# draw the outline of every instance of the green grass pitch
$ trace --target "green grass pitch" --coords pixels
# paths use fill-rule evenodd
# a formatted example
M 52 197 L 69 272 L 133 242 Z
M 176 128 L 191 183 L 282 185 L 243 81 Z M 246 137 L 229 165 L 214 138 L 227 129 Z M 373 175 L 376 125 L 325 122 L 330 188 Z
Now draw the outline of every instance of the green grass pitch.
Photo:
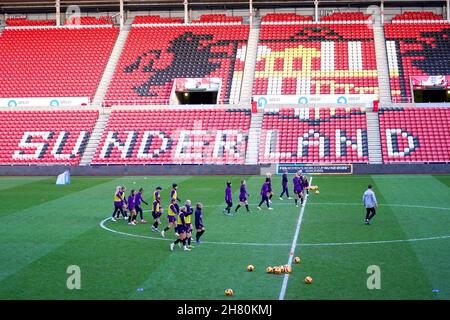
M 266 274 L 265 267 L 287 264 L 300 210 L 290 201 L 279 201 L 280 177 L 273 176 L 274 195 L 272 212 L 267 210 L 257 211 L 255 206 L 264 177 L 252 176 L 247 179 L 252 213 L 247 214 L 242 207 L 239 213 L 231 217 L 223 215 L 225 182 L 229 178 L 233 182 L 234 202 L 236 206 L 241 177 L 205 176 L 201 177 L 73 177 L 69 186 L 55 186 L 55 177 L 0 177 L 1 210 L 0 216 L 0 299 L 278 299 L 285 275 Z M 295 253 L 302 258 L 302 264 L 294 265 L 287 284 L 285 299 L 450 299 L 450 175 L 369 175 L 365 176 L 313 176 L 313 184 L 320 186 L 320 195 L 310 194 L 304 213 Z M 204 202 L 205 241 L 188 253 L 176 247 L 174 252 L 169 251 L 169 242 L 150 230 L 151 223 L 129 226 L 123 221 L 105 221 L 103 229 L 99 224 L 112 213 L 112 197 L 117 184 L 127 185 L 127 189 L 145 187 L 144 199 L 149 200 L 155 186 L 162 185 L 165 214 L 167 210 L 169 185 L 178 182 L 180 199 Z M 369 227 L 363 223 L 365 213 L 361 203 L 362 193 L 369 183 L 373 185 L 379 202 L 378 213 Z M 78 265 L 81 271 L 81 290 L 68 290 L 66 283 L 69 276 L 66 272 L 68 265 Z M 380 268 L 381 289 L 369 290 L 367 286 L 367 268 L 373 264 Z M 224 297 L 226 287 L 234 290 L 233 297 Z M 312 285 L 305 284 L 303 280 L 309 274 L 314 280 Z M 248 264 L 255 265 L 255 272 L 245 271 Z M 145 212 L 147 220 L 151 220 L 150 212 Z M 168 232 L 167 238 L 173 238 L 173 232 Z M 164 226 L 168 223 L 164 215 Z

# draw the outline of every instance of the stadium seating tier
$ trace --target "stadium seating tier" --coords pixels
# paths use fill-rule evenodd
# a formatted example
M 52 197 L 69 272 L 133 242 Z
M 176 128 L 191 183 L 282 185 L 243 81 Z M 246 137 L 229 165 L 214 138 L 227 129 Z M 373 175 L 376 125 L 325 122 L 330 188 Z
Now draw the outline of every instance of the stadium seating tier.
M 108 27 L 71 28 L 61 28 L 25 29 L 17 30 L 5 29 L 0 36 L 0 87 L 0 98 L 6 98 L 59 97 L 88 97 L 92 99 L 99 83 L 118 34 L 118 28 Z
M 411 102 L 412 94 L 410 86 L 410 76 L 429 76 L 450 75 L 450 23 L 441 22 L 443 23 L 391 23 L 385 24 L 385 33 L 387 54 L 392 98 L 394 102 Z
M 130 32 L 110 86 L 105 99 L 107 105 L 118 104 L 169 104 L 172 87 L 175 78 L 220 78 L 222 82 L 218 103 L 233 103 L 239 100 L 240 91 L 245 63 L 246 47 L 249 29 L 249 25 L 233 25 L 231 26 L 197 26 L 133 27 Z
M 266 109 L 264 113 L 259 154 L 259 163 L 346 163 L 352 162 L 368 163 L 368 155 L 367 128 L 365 110 L 356 108 L 302 108 L 298 109 L 290 108 Z
M 317 95 L 340 94 L 378 94 L 378 82 L 373 30 L 365 24 L 292 24 L 290 25 L 263 25 L 261 29 L 253 90 L 253 95 Z
M 87 110 L 63 111 L 4 111 L 0 112 L 0 164 L 3 165 L 57 164 L 72 165 L 78 165 L 86 146 L 98 116 L 98 111 L 92 110 Z
M 379 117 L 383 159 L 384 163 L 397 162 L 450 162 L 450 108 L 387 108 L 380 110 Z
M 159 110 L 113 110 L 93 160 L 92 164 L 244 164 L 251 117 L 250 109 L 234 109 L 230 110 L 216 109 L 176 109 L 172 110 L 163 109 Z

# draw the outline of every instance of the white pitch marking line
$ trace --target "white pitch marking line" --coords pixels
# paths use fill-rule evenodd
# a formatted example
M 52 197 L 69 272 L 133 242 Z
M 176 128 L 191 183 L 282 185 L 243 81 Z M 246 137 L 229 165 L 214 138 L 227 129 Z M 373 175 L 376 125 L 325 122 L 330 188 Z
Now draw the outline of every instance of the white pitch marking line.
M 169 241 L 173 241 L 173 239 L 158 237 L 154 237 L 136 234 L 133 234 L 119 231 L 111 229 L 105 226 L 105 222 L 109 220 L 111 220 L 111 218 L 107 218 L 103 220 L 102 220 L 99 225 L 102 229 L 118 234 L 126 236 L 155 240 Z M 233 245 L 256 246 L 287 246 L 290 244 L 286 243 L 249 243 L 229 242 L 225 242 L 205 241 L 200 242 L 203 244 L 208 244 L 229 245 Z
M 305 243 L 297 244 L 297 246 L 338 246 L 359 245 L 382 244 L 398 243 L 413 242 L 435 240 L 439 240 L 446 239 L 450 238 L 450 235 L 445 235 L 443 236 L 438 236 L 421 238 L 409 239 L 386 240 L 370 241 L 345 242 L 325 243 Z M 99 223 L 99 226 L 103 229 L 121 235 L 133 237 L 153 240 L 172 241 L 173 239 L 164 238 L 160 237 L 154 237 L 123 232 L 111 229 L 105 226 L 105 222 L 112 218 L 106 218 Z M 292 244 L 287 243 L 252 243 L 230 242 L 201 241 L 205 244 L 228 245 L 255 246 L 288 246 Z
M 370 241 L 343 242 L 325 243 L 307 243 L 297 244 L 297 246 L 338 246 L 359 245 L 382 244 L 400 243 L 448 239 L 450 235 L 445 235 L 443 236 L 437 236 L 421 238 L 407 239 L 382 240 Z M 171 241 L 172 240 L 159 237 L 154 237 L 123 232 L 111 229 L 105 226 L 106 221 L 110 220 L 112 218 L 106 218 L 99 223 L 99 226 L 103 229 L 107 231 L 126 236 L 155 240 Z M 202 243 L 208 244 L 229 245 L 256 246 L 289 246 L 289 243 L 253 243 L 231 242 L 202 241 Z M 413 205 L 391 204 L 380 204 L 379 206 L 397 207 L 418 208 L 433 209 L 437 210 L 450 211 L 450 208 Z M 360 203 L 345 203 L 331 202 L 315 203 L 313 202 L 308 205 L 353 205 L 360 206 Z M 275 205 L 293 205 L 290 203 L 278 203 Z M 206 207 L 222 207 L 222 205 L 211 205 Z M 144 212 L 148 212 L 151 210 L 144 210 Z
M 292 243 L 289 255 L 288 262 L 288 266 L 291 266 L 296 247 L 299 234 L 304 214 L 304 210 L 305 210 L 308 198 L 308 194 L 306 194 L 304 203 L 300 211 L 300 214 L 297 223 L 296 229 Z M 289 273 L 285 273 L 282 286 L 279 297 L 279 300 L 284 300 L 285 293 L 287 288 L 289 277 Z M 309 185 L 311 185 L 313 177 L 311 177 L 309 183 Z

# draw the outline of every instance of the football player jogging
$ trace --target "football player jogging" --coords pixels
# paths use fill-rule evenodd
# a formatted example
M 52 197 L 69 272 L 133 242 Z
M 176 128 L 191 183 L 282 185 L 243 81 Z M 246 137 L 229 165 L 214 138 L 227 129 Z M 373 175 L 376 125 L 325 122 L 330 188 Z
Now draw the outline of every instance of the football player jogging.
M 175 245 L 180 243 L 180 241 L 183 245 L 183 250 L 186 251 L 190 251 L 190 250 L 186 245 L 186 223 L 185 221 L 186 207 L 182 207 L 177 217 L 177 233 L 179 234 L 179 238 L 172 243 L 170 245 L 170 250 L 173 251 Z
M 154 222 L 151 227 L 152 231 L 156 232 L 160 231 L 158 229 L 159 224 L 161 224 L 160 218 L 163 213 L 163 209 L 158 200 L 154 200 L 153 203 L 152 218 L 153 216 Z
M 271 174 L 269 173 L 267 173 L 266 178 L 266 182 L 268 182 L 268 186 L 267 190 L 269 202 L 269 204 L 272 204 L 272 201 L 271 201 L 273 194 L 272 186 L 271 181 Z
M 137 224 L 136 219 L 137 215 L 135 209 L 135 191 L 136 190 L 132 189 L 128 198 L 128 206 L 130 214 L 129 213 L 128 220 L 128 225 L 135 225 Z
M 135 197 L 134 202 L 135 200 L 135 208 L 136 214 L 139 214 L 141 223 L 146 223 L 147 221 L 143 219 L 143 211 L 141 206 L 141 202 L 142 202 L 147 205 L 149 204 L 142 198 L 142 196 L 144 189 L 142 188 L 140 188 L 136 194 Z
M 300 177 L 300 174 L 297 172 L 294 177 L 293 180 L 294 189 L 295 199 L 295 204 L 297 208 L 298 206 L 298 199 L 300 199 L 302 207 L 303 205 L 303 193 L 302 195 L 303 188 L 303 184 Z
M 185 222 L 186 226 L 186 231 L 187 247 L 191 249 L 194 248 L 191 244 L 192 236 L 192 225 L 191 220 L 193 212 L 192 208 L 191 207 L 191 202 L 190 200 L 186 200 L 185 205 L 186 211 L 184 215 Z
M 168 225 L 162 232 L 161 230 L 161 235 L 164 239 L 165 235 L 165 232 L 172 228 L 173 227 L 176 229 L 177 225 L 177 215 L 179 214 L 179 210 L 177 204 L 176 206 L 177 201 L 176 198 L 172 198 L 171 202 L 170 206 L 169 204 L 167 219 L 168 217 Z M 175 230 L 175 236 L 178 236 L 177 231 L 178 230 Z
M 174 199 L 176 200 L 175 205 L 176 206 L 178 211 L 180 210 L 178 203 L 178 202 L 182 201 L 178 198 L 177 188 L 177 184 L 175 183 L 172 184 L 172 189 L 170 193 L 170 197 L 172 201 Z
M 261 189 L 261 200 L 258 206 L 257 205 L 258 210 L 261 210 L 261 205 L 265 202 L 268 209 L 268 210 L 272 210 L 274 209 L 270 207 L 268 190 L 269 186 L 269 182 L 267 177 Z
M 203 223 L 202 216 L 202 212 L 203 204 L 201 203 L 197 203 L 196 208 L 195 214 L 195 218 L 196 236 L 196 244 L 200 244 L 200 237 L 204 234 L 205 230 Z
M 364 192 L 363 197 L 363 203 L 366 209 L 366 214 L 365 223 L 366 225 L 370 225 L 371 220 L 376 214 L 377 201 L 371 185 L 368 185 L 368 189 Z
M 111 220 L 116 222 L 116 213 L 117 215 L 117 220 L 119 217 L 121 213 L 125 220 L 126 216 L 126 214 L 124 211 L 124 196 L 123 187 L 121 186 L 116 186 L 116 191 L 114 195 L 114 212 L 113 212 Z
M 158 185 L 155 189 L 155 190 L 153 194 L 153 201 L 157 200 L 160 204 L 161 202 L 160 190 L 161 192 L 162 188 L 159 186 Z
M 231 209 L 233 205 L 232 200 L 232 196 L 231 185 L 232 185 L 230 181 L 229 180 L 226 184 L 225 195 L 225 202 L 227 203 L 227 207 L 223 210 L 224 214 L 230 215 L 230 209 Z
M 248 199 L 246 198 L 251 196 L 250 195 L 246 190 L 246 181 L 244 178 L 241 182 L 239 199 L 239 203 L 235 209 L 235 213 L 237 213 L 237 212 L 241 206 L 245 204 L 245 207 L 248 213 L 250 212 L 248 204 Z
M 128 212 L 126 211 L 129 211 L 128 205 L 125 193 L 126 189 L 126 187 L 124 186 L 122 186 L 122 206 L 125 216 L 124 214 L 124 219 L 125 221 L 128 217 Z
M 279 198 L 280 200 L 284 200 L 283 197 L 285 193 L 289 200 L 292 199 L 289 195 L 288 184 L 288 171 L 289 170 L 285 169 L 283 174 L 282 177 L 282 193 L 281 193 Z
M 307 177 L 303 175 L 300 175 L 301 180 L 302 184 L 304 190 L 306 190 L 306 193 L 309 194 L 309 183 Z

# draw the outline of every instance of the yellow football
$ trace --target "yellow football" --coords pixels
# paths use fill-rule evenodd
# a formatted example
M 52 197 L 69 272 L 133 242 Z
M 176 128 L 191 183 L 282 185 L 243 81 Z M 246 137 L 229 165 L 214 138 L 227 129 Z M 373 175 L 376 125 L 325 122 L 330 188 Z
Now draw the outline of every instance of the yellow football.
M 300 256 L 299 258 L 298 256 L 294 258 L 294 263 L 299 264 L 300 264 L 301 261 Z
M 281 268 L 277 266 L 273 269 L 274 274 L 281 274 Z
M 232 296 L 233 294 L 233 290 L 229 288 L 225 290 L 225 295 L 228 296 Z
M 315 193 L 317 195 L 321 194 L 320 193 L 319 190 L 316 190 Z
M 287 273 L 291 273 L 292 271 L 292 267 L 288 265 L 285 265 L 284 268 L 284 272 Z
M 312 277 L 308 276 L 306 277 L 305 278 L 305 283 L 307 284 L 311 284 L 313 281 Z
M 252 265 L 248 265 L 247 267 L 247 271 L 251 272 L 254 271 L 255 267 Z
M 266 272 L 269 273 L 273 273 L 274 271 L 274 269 L 270 266 L 266 268 Z

